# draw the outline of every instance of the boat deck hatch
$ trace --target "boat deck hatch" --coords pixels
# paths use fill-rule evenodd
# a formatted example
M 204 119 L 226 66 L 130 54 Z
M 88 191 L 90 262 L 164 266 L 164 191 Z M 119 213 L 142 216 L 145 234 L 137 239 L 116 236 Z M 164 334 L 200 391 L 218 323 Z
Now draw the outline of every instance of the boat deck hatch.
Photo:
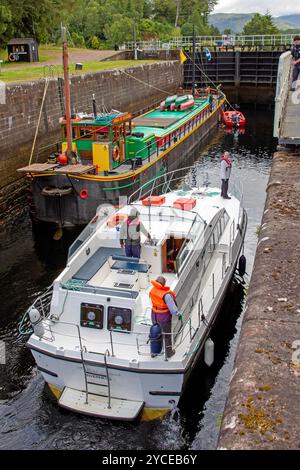
M 119 283 L 115 282 L 117 283 L 114 283 L 114 287 L 120 288 L 123 289 L 131 289 L 135 286 L 133 284 Z
M 152 118 L 142 117 L 134 119 L 133 123 L 134 122 L 135 126 L 148 127 L 162 128 L 164 129 L 169 127 L 177 122 L 183 116 L 177 116 L 174 118 L 164 118 L 160 117 Z
M 141 273 L 147 273 L 149 270 L 151 266 L 147 264 L 138 263 L 134 263 L 126 261 L 115 261 L 115 262 L 111 267 L 111 269 L 118 270 L 126 270 L 135 271 Z
M 127 269 L 120 269 L 119 271 L 118 269 L 118 274 L 133 275 L 137 272 L 135 270 Z

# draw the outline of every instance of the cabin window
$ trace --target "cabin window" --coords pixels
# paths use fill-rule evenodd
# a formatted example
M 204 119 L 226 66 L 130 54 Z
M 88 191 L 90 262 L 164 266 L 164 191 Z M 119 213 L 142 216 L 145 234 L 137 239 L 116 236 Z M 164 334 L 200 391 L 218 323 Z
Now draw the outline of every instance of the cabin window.
M 93 130 L 89 128 L 80 128 L 80 139 L 92 140 L 93 138 Z
M 76 127 L 72 127 L 72 139 L 76 139 L 77 135 L 77 129 Z M 64 126 L 63 129 L 63 138 L 66 139 L 67 137 L 67 133 L 66 126 Z
M 81 308 L 80 325 L 83 327 L 97 329 L 103 329 L 103 317 L 104 309 L 103 305 L 98 304 L 82 303 Z
M 99 141 L 103 142 L 104 141 L 109 141 L 109 134 L 107 132 L 103 132 L 99 131 L 100 132 L 96 132 L 96 140 Z
M 109 330 L 121 331 L 122 332 L 131 331 L 132 312 L 131 309 L 124 308 L 118 307 L 108 307 L 108 311 L 107 328 Z

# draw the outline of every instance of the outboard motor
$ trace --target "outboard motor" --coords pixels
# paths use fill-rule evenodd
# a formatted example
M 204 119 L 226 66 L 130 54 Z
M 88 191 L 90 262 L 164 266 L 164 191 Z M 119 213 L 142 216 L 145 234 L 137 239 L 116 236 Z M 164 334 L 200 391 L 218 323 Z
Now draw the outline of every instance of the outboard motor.
M 32 307 L 28 313 L 31 325 L 33 329 L 35 335 L 41 338 L 44 335 L 45 331 L 42 323 L 41 322 L 42 319 L 40 314 L 38 310 L 36 308 Z
M 246 257 L 243 255 L 241 255 L 239 259 L 238 268 L 238 272 L 241 278 L 243 278 L 246 273 Z
M 161 353 L 163 344 L 162 330 L 160 324 L 156 323 L 151 326 L 149 334 L 150 348 L 151 356 L 153 357 Z

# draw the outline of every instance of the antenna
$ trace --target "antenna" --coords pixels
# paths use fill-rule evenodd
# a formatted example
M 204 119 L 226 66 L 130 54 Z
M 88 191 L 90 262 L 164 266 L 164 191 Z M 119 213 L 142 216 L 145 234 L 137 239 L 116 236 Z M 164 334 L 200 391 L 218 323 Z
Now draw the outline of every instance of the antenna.
M 97 117 L 97 110 L 96 103 L 95 94 L 93 94 L 92 97 L 93 110 L 94 118 L 95 120 Z
M 193 24 L 193 60 L 192 77 L 192 95 L 195 96 L 195 76 L 196 58 L 196 49 L 195 32 L 195 24 Z
M 70 93 L 69 73 L 68 50 L 67 31 L 66 27 L 61 26 L 62 37 L 63 49 L 63 64 L 64 74 L 65 96 L 65 103 L 66 123 L 66 127 L 67 149 L 66 154 L 69 161 L 72 156 L 72 135 L 71 116 Z

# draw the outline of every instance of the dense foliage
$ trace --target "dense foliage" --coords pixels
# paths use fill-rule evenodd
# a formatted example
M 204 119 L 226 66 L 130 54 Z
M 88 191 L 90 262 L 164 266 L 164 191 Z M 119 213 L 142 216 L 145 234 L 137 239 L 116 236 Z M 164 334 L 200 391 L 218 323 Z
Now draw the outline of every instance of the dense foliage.
M 272 16 L 268 12 L 264 15 L 257 13 L 251 18 L 251 20 L 246 23 L 243 30 L 243 34 L 248 35 L 266 35 L 279 34 L 279 29 L 274 23 Z
M 32 0 L 28 1 L 20 0 L 0 0 L 0 41 L 2 48 L 10 38 L 23 36 L 36 37 L 39 42 L 58 42 L 60 25 L 61 21 L 68 26 L 74 45 L 79 47 L 86 46 L 95 48 L 110 46 L 133 40 L 135 29 L 137 40 L 159 39 L 165 41 L 181 34 L 192 34 L 193 23 L 197 33 L 202 35 L 215 34 L 219 31 L 208 25 L 208 15 L 212 10 L 219 0 Z

